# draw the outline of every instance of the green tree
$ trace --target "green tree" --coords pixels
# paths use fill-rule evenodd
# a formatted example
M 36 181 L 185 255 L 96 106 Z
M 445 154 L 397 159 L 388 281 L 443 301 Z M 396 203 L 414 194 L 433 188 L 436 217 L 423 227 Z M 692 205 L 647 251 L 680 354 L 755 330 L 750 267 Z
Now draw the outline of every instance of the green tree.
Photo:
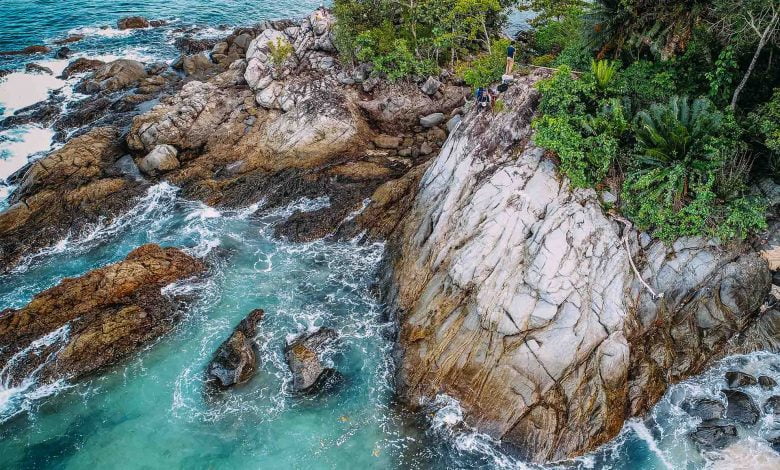
M 716 31 L 728 42 L 753 49 L 752 58 L 739 83 L 733 93 L 731 101 L 731 107 L 736 108 L 741 94 L 753 73 L 766 46 L 780 41 L 780 0 L 715 0 L 713 7 L 715 16 L 711 24 L 712 29 Z
M 522 11 L 530 11 L 537 14 L 531 21 L 531 25 L 538 26 L 544 24 L 551 20 L 560 21 L 574 10 L 582 10 L 588 3 L 584 0 L 520 0 L 518 3 L 518 9 Z
M 455 0 L 454 4 L 451 11 L 450 20 L 456 30 L 462 32 L 462 38 L 473 41 L 479 37 L 488 53 L 492 53 L 491 38 L 491 33 L 488 27 L 489 18 L 501 12 L 502 7 L 498 0 Z

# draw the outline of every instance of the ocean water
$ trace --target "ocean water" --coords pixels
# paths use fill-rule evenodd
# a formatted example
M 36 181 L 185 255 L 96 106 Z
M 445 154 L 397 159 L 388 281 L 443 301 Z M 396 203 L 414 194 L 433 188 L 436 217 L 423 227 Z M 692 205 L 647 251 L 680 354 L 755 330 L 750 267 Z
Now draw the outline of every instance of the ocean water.
M 780 357 L 763 353 L 729 358 L 701 376 L 673 387 L 645 420 L 631 420 L 613 442 L 583 458 L 543 467 L 519 461 L 493 440 L 464 426 L 461 407 L 448 396 L 439 396 L 422 416 L 411 415 L 393 402 L 392 326 L 374 293 L 385 246 L 350 242 L 294 244 L 272 238 L 273 226 L 296 210 L 313 210 L 328 204 L 327 198 L 297 201 L 288 208 L 264 212 L 260 206 L 225 212 L 178 197 L 178 189 L 163 182 L 150 188 L 131 212 L 109 224 L 99 224 L 82 233 L 74 233 L 45 250 L 30 254 L 13 273 L 0 277 L 0 309 L 23 307 L 34 295 L 64 279 L 124 258 L 131 249 L 148 242 L 180 247 L 210 263 L 210 275 L 204 279 L 168 288 L 195 293 L 196 298 L 176 330 L 105 373 L 76 383 L 38 384 L 33 376 L 19 387 L 9 388 L 0 369 L 0 468 L 116 468 L 363 469 L 367 468 L 614 469 L 777 468 L 780 463 L 763 438 L 779 424 L 766 417 L 751 429 L 740 428 L 740 444 L 715 454 L 700 453 L 686 436 L 698 423 L 679 408 L 687 397 L 722 398 L 723 372 L 734 367 L 780 380 Z M 271 18 L 303 16 L 320 4 L 315 1 L 242 2 L 222 0 L 203 1 L 1 0 L 0 50 L 17 49 L 79 33 L 88 35 L 84 41 L 69 45 L 79 56 L 100 58 L 131 57 L 149 61 L 172 60 L 177 56 L 173 43 L 179 28 L 201 27 L 194 35 L 222 35 L 222 25 L 247 25 Z M 213 402 L 203 396 L 203 370 L 217 347 L 254 307 L 267 310 L 258 333 L 262 362 L 253 381 Z M 290 375 L 283 358 L 284 344 L 293 335 L 321 325 L 336 329 L 341 337 L 324 358 L 344 375 L 344 381 L 332 392 L 316 398 L 299 398 L 289 393 Z M 73 83 L 47 76 L 22 73 L 24 64 L 33 60 L 58 72 L 68 63 L 45 56 L 0 58 L 0 68 L 15 70 L 0 81 L 0 116 L 42 100 L 53 90 L 71 99 Z M 0 181 L 52 148 L 52 131 L 32 125 L 0 131 Z M 171 21 L 168 27 L 122 33 L 113 28 L 118 18 L 133 14 Z M 760 405 L 769 395 L 756 386 L 748 391 Z M 0 184 L 0 211 L 13 187 Z M 65 329 L 39 341 L 53 342 L 69 333 Z

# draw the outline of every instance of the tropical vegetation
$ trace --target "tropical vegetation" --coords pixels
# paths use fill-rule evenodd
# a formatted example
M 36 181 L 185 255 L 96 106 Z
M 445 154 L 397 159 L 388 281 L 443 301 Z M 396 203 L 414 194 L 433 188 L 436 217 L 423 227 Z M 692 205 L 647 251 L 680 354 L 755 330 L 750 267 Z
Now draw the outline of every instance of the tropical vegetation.
M 334 0 L 337 19 L 336 43 L 345 61 L 371 61 L 375 73 L 397 80 L 421 78 L 442 68 L 454 69 L 466 83 L 476 88 L 501 79 L 509 40 L 502 35 L 511 8 L 535 12 L 529 28 L 515 38 L 518 64 L 555 69 L 551 76 L 538 84 L 542 97 L 535 123 L 535 143 L 547 149 L 574 186 L 613 192 L 619 199 L 613 207 L 643 229 L 666 241 L 693 234 L 717 237 L 722 240 L 743 239 L 766 228 L 766 204 L 753 189 L 755 180 L 767 177 L 780 179 L 780 0 Z

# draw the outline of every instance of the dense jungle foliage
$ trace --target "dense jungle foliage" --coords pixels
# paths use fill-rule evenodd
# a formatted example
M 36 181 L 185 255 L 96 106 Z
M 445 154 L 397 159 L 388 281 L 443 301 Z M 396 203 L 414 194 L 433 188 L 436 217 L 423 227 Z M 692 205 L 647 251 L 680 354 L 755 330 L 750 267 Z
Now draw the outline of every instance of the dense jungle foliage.
M 743 239 L 766 228 L 766 204 L 754 189 L 756 181 L 768 177 L 780 180 L 780 0 L 335 0 L 338 45 L 345 60 L 372 62 L 375 72 L 393 79 L 419 78 L 449 67 L 474 88 L 500 80 L 510 39 L 502 33 L 511 7 L 534 12 L 531 28 L 514 38 L 518 64 L 556 69 L 551 78 L 538 83 L 542 96 L 539 117 L 534 121 L 536 143 L 550 151 L 574 186 L 609 190 L 618 197 L 614 206 L 641 228 L 666 241 L 689 235 L 708 235 L 724 240 Z

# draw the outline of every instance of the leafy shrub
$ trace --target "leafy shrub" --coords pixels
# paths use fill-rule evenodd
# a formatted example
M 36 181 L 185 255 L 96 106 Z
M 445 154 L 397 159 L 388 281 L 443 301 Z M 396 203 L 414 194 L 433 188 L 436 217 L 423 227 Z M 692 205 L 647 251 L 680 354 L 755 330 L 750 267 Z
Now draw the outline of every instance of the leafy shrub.
M 607 100 L 601 103 L 601 107 L 594 112 L 593 109 L 596 102 L 596 80 L 591 74 L 578 79 L 575 78 L 568 67 L 563 66 L 550 79 L 539 82 L 538 87 L 542 94 L 540 110 L 544 114 L 535 120 L 533 125 L 536 132 L 534 138 L 536 144 L 556 153 L 561 161 L 560 170 L 578 187 L 592 186 L 602 181 L 612 166 L 619 153 L 622 134 L 628 129 L 629 121 L 626 117 L 624 107 L 619 100 Z
M 768 157 L 766 161 L 766 166 L 774 173 L 774 177 L 780 179 L 780 87 L 774 91 L 772 99 L 761 106 L 749 116 L 748 121 L 752 132 L 768 151 Z
M 695 166 L 696 160 L 709 158 L 712 156 L 707 154 L 711 136 L 717 136 L 723 126 L 724 115 L 715 110 L 709 100 L 701 98 L 689 103 L 688 98 L 673 96 L 667 104 L 654 104 L 647 110 L 640 111 L 635 118 L 635 131 L 639 161 L 642 165 L 650 167 L 666 166 L 680 161 L 689 166 Z
M 611 83 L 609 93 L 618 96 L 626 97 L 630 99 L 634 108 L 639 109 L 654 103 L 666 101 L 669 97 L 677 94 L 676 77 L 668 65 L 645 61 L 637 61 L 622 69 L 616 75 Z
M 582 10 L 578 8 L 569 8 L 565 12 L 561 12 L 561 16 L 555 19 L 551 19 L 538 26 L 534 32 L 533 46 L 536 52 L 542 54 L 552 53 L 557 54 L 572 44 L 579 41 L 582 24 Z
M 465 62 L 458 65 L 457 70 L 458 75 L 469 85 L 473 88 L 485 87 L 495 82 L 500 80 L 506 68 L 506 50 L 510 43 L 508 40 L 502 39 L 493 42 L 491 48 L 492 52 L 482 54 L 472 61 L 467 63 Z
M 553 65 L 557 58 L 552 54 L 546 54 L 544 55 L 536 56 L 532 57 L 530 61 L 532 65 L 540 67 L 549 67 Z
M 566 65 L 575 70 L 586 70 L 591 62 L 593 54 L 592 50 L 583 39 L 579 39 L 574 41 L 565 46 L 553 63 L 554 66 L 559 66 Z
M 666 105 L 655 105 L 637 114 L 634 124 L 636 141 L 636 157 L 624 184 L 623 198 L 625 211 L 641 228 L 652 230 L 660 239 L 671 240 L 683 236 L 703 235 L 720 237 L 725 239 L 746 237 L 750 233 L 766 226 L 761 202 L 744 196 L 744 181 L 749 165 L 739 153 L 738 129 L 731 118 L 716 110 L 708 99 L 698 99 L 691 102 L 686 98 L 674 97 Z
M 360 34 L 356 42 L 358 48 L 356 56 L 358 60 L 372 62 L 374 73 L 385 74 L 390 80 L 394 81 L 404 77 L 433 75 L 438 73 L 438 67 L 431 61 L 417 58 L 410 48 L 406 39 L 393 39 L 387 25 L 382 28 L 368 31 Z
M 275 68 L 280 68 L 294 51 L 293 46 L 286 40 L 280 37 L 275 40 L 268 43 L 269 52 L 271 57 L 271 61 Z

